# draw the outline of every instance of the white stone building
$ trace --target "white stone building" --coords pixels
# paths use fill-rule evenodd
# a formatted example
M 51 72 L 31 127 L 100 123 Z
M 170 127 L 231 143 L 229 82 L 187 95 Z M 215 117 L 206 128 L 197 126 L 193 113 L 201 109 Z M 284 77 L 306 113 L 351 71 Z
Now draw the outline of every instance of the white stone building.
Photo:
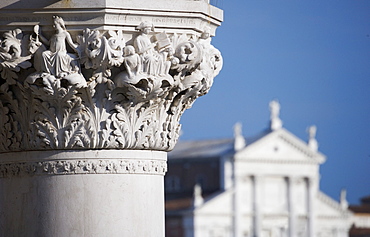
M 343 237 L 348 236 L 352 214 L 349 210 L 344 194 L 340 204 L 320 191 L 319 186 L 320 175 L 319 170 L 320 165 L 326 160 L 325 156 L 317 150 L 318 146 L 315 137 L 316 129 L 313 125 L 309 130 L 309 138 L 307 143 L 303 141 L 282 127 L 282 122 L 279 118 L 279 104 L 274 101 L 270 105 L 271 114 L 270 127 L 258 136 L 250 139 L 245 139 L 241 134 L 241 126 L 236 124 L 234 139 L 179 142 L 175 149 L 170 153 L 168 162 L 169 168 L 165 179 L 166 185 L 166 236 L 187 237 L 325 237 Z

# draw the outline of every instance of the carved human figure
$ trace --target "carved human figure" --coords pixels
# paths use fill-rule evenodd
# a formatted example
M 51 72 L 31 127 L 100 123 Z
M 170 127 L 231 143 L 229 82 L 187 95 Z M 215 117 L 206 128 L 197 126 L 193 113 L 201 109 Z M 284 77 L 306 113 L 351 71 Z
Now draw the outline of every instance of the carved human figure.
M 242 124 L 240 123 L 236 123 L 234 126 L 234 137 L 237 137 L 242 136 Z
M 204 81 L 205 83 L 205 88 L 209 88 L 212 85 L 213 81 L 213 74 L 214 72 L 213 67 L 212 54 L 211 50 L 213 46 L 210 44 L 211 40 L 210 35 L 210 29 L 207 25 L 201 34 L 200 38 L 198 39 L 197 44 L 198 45 L 201 52 L 200 55 L 202 55 L 201 61 L 198 69 L 199 71 L 198 75 L 202 75 L 201 77 L 205 79 Z
M 272 120 L 279 119 L 280 107 L 280 105 L 278 101 L 274 100 L 269 103 L 270 111 L 270 119 Z
M 279 117 L 280 109 L 280 105 L 278 101 L 274 100 L 269 103 L 270 113 L 270 129 L 272 130 L 276 130 L 282 128 L 282 124 L 283 124 L 280 118 Z
M 191 74 L 186 76 L 182 81 L 183 88 L 191 88 L 190 92 L 195 96 L 199 96 L 204 94 L 208 92 L 213 83 L 214 76 L 218 74 L 222 64 L 222 58 L 218 50 L 213 47 L 210 43 L 211 40 L 210 35 L 210 29 L 207 25 L 202 33 L 197 42 L 191 41 L 182 44 L 178 47 L 176 52 L 177 56 L 180 60 L 180 62 L 194 66 L 195 70 Z
M 193 61 L 197 56 L 198 55 L 194 52 L 197 52 L 197 49 L 193 42 L 187 42 L 183 44 L 179 47 L 179 56 L 180 62 L 186 63 L 187 62 Z
M 316 126 L 314 125 L 310 126 L 308 129 L 309 139 L 312 140 L 310 139 L 315 139 L 316 134 L 317 130 Z
M 198 183 L 194 186 L 193 195 L 193 201 L 192 205 L 195 207 L 197 207 L 203 203 L 204 201 L 202 195 L 202 188 L 200 184 Z
M 212 45 L 211 44 L 211 29 L 209 26 L 205 26 L 207 27 L 204 27 L 203 31 L 198 41 L 198 42 L 201 46 L 203 51 L 203 61 L 208 63 L 206 66 L 203 62 L 204 68 L 203 66 L 202 69 L 203 71 L 207 72 L 207 76 L 211 78 L 215 77 L 219 72 L 221 70 L 222 66 L 223 63 L 221 54 L 218 49 L 217 49 Z
M 32 56 L 33 54 L 34 60 L 33 66 L 37 72 L 41 72 L 42 70 L 42 53 L 47 50 L 45 46 L 42 42 L 40 42 L 38 37 L 34 38 L 31 36 L 30 35 L 29 52 Z
M 172 47 L 166 47 L 162 49 L 161 49 L 159 53 L 161 59 L 161 63 L 158 71 L 160 76 L 163 76 L 168 74 L 172 64 L 173 65 L 174 65 L 178 63 L 178 59 L 174 57 L 174 51 Z
M 71 36 L 67 31 L 63 19 L 57 16 L 54 16 L 54 22 L 55 34 L 48 40 L 40 34 L 42 32 L 35 32 L 39 36 L 41 40 L 45 45 L 49 46 L 49 50 L 44 51 L 42 54 L 42 71 L 53 75 L 58 78 L 61 78 L 69 74 L 69 73 L 78 71 L 79 69 L 76 56 L 67 52 L 66 45 L 66 41 L 77 54 L 80 54 L 78 50 L 77 46 L 72 40 Z
M 311 125 L 313 126 L 310 126 L 307 130 L 309 136 L 308 143 L 309 147 L 314 150 L 317 151 L 318 149 L 318 143 L 316 139 L 316 137 L 317 127 L 315 125 Z
M 122 87 L 127 86 L 127 83 L 134 84 L 138 83 L 141 78 L 145 77 L 141 75 L 142 69 L 141 71 L 142 65 L 142 60 L 140 56 L 135 52 L 135 48 L 133 46 L 129 45 L 124 48 L 124 59 L 123 63 L 126 69 L 126 71 L 124 71 L 118 74 L 114 80 L 116 84 L 117 87 Z
M 204 49 L 208 48 L 211 44 L 209 43 L 211 43 L 211 39 L 210 34 L 211 30 L 209 26 L 205 26 L 207 27 L 204 27 L 203 32 L 202 32 L 200 37 L 198 41 L 198 42 Z
M 141 64 L 141 59 L 139 55 L 135 52 L 135 48 L 133 46 L 129 45 L 124 48 L 124 64 L 126 68 L 128 74 L 130 78 L 132 78 L 136 76 L 141 70 L 142 65 Z
M 346 189 L 342 189 L 340 195 L 340 204 L 342 209 L 345 210 L 348 208 L 348 202 L 346 196 L 347 196 L 347 192 Z
M 135 28 L 140 31 L 140 35 L 138 35 L 134 41 L 134 45 L 137 53 L 142 57 L 143 62 L 143 69 L 142 67 L 143 72 L 148 74 L 151 75 L 156 75 L 158 71 L 159 62 L 160 58 L 159 57 L 158 52 L 155 51 L 156 42 L 152 43 L 148 35 L 152 31 L 154 27 L 150 24 L 147 22 L 141 22 L 139 26 Z
M 69 32 L 67 32 L 63 19 L 57 16 L 53 16 L 55 33 L 49 41 L 42 35 L 38 24 L 33 28 L 36 35 L 35 42 L 30 42 L 30 51 L 38 52 L 39 55 L 35 55 L 36 74 L 32 75 L 27 78 L 27 82 L 30 84 L 34 83 L 38 77 L 46 78 L 65 79 L 71 84 L 81 87 L 86 86 L 86 81 L 80 72 L 78 57 L 75 55 L 67 52 L 66 41 L 72 49 L 79 55 L 78 45 L 74 43 Z M 49 50 L 39 43 L 39 38 L 44 45 L 49 46 Z M 39 48 L 43 51 L 40 52 Z M 32 49 L 33 46 L 36 49 Z
M 36 71 L 36 73 L 30 74 L 26 79 L 25 85 L 27 86 L 30 84 L 34 84 L 37 79 L 41 78 L 42 82 L 46 89 L 47 90 L 51 92 L 51 84 L 55 82 L 57 80 L 56 79 L 53 75 L 45 73 L 41 73 L 42 71 L 42 53 L 47 50 L 45 46 L 42 42 L 40 42 L 38 37 L 34 38 L 33 38 L 31 34 L 30 39 L 29 47 L 28 49 L 30 54 L 34 56 L 34 61 L 33 65 Z M 34 28 L 38 28 L 38 25 L 37 27 Z M 44 74 L 43 76 L 41 75 Z

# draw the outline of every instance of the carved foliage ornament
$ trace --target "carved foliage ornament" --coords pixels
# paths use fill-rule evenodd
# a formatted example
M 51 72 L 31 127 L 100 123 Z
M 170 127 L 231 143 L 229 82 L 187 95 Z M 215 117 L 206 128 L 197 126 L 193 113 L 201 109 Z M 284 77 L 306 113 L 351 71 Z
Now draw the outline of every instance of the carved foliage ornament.
M 85 160 L 64 160 L 50 161 L 32 162 L 12 163 L 0 164 L 0 178 L 24 176 L 36 176 L 52 174 L 56 175 L 91 174 L 145 174 L 164 175 L 167 170 L 167 165 L 165 161 L 151 160 L 121 159 L 107 159 L 103 160 L 93 159 L 89 159 Z
M 146 149 L 167 151 L 173 148 L 178 138 L 180 127 L 179 121 L 182 114 L 198 97 L 207 93 L 222 66 L 221 53 L 210 44 L 209 29 L 205 29 L 201 36 L 160 33 L 153 33 L 154 26 L 144 21 L 137 28 L 138 34 L 133 35 L 132 39 L 125 39 L 121 31 L 101 32 L 97 30 L 86 29 L 73 40 L 61 17 L 53 17 L 55 31 L 49 39 L 43 35 L 41 27 L 36 25 L 32 34 L 26 34 L 19 29 L 4 33 L 0 43 L 0 123 L 0 152 L 47 149 Z

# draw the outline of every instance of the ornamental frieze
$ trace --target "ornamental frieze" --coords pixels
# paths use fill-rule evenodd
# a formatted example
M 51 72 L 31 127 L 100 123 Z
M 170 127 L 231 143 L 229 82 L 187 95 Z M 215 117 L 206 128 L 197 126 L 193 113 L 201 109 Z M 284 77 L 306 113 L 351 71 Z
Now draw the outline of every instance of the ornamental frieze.
M 64 175 L 87 174 L 145 174 L 164 175 L 167 170 L 167 165 L 165 160 L 149 160 L 127 159 L 106 159 L 102 160 L 98 159 L 87 159 L 85 160 L 63 160 L 51 161 L 29 162 L 10 163 L 0 164 L 0 178 L 15 177 L 49 175 Z
M 179 120 L 184 111 L 189 108 L 198 97 L 207 93 L 212 85 L 214 77 L 218 74 L 222 66 L 222 58 L 220 52 L 211 45 L 210 30 L 207 26 L 199 35 L 157 32 L 151 23 L 143 22 L 136 27 L 137 32 L 128 39 L 127 32 L 109 30 L 105 32 L 86 28 L 73 37 L 68 31 L 62 17 L 53 16 L 54 32 L 48 37 L 43 31 L 43 26 L 35 25 L 32 32 L 23 32 L 17 29 L 4 33 L 0 43 L 0 124 L 0 152 L 36 150 L 81 149 L 131 149 L 168 151 L 173 149 L 179 136 L 180 127 Z

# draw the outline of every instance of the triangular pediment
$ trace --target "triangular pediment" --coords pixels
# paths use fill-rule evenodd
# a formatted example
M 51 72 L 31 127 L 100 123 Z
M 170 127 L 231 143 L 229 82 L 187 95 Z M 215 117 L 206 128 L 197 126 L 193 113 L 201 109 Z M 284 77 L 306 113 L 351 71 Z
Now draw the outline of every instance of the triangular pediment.
M 252 143 L 247 145 L 247 146 L 236 154 L 236 159 L 251 160 L 263 161 L 278 162 L 287 162 L 310 163 L 322 164 L 325 160 L 325 156 L 319 152 L 312 149 L 303 141 L 285 129 L 282 128 L 275 131 L 268 133 Z

